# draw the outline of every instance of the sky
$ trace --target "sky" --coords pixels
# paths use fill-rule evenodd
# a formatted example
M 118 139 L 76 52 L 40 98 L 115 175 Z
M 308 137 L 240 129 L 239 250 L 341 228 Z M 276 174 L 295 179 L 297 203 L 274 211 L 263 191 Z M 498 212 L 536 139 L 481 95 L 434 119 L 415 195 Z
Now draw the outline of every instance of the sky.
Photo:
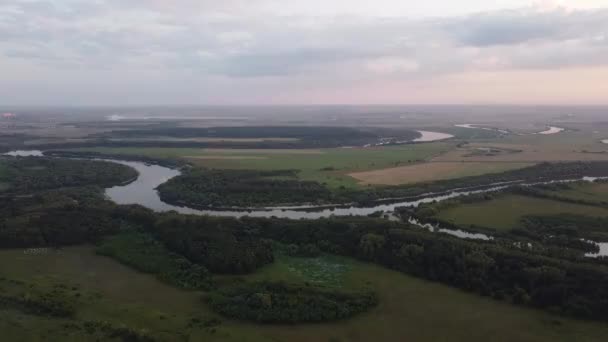
M 441 0 L 90 0 L 0 0 L 0 105 L 291 105 L 330 104 L 471 104 L 608 105 L 608 0 Z

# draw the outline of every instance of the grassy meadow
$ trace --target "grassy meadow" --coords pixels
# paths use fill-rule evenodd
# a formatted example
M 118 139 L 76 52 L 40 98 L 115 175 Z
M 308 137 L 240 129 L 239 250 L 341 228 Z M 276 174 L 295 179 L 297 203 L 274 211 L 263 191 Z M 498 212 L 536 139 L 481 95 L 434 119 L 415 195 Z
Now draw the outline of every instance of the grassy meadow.
M 546 215 L 571 214 L 604 217 L 608 216 L 608 209 L 592 206 L 575 204 L 553 200 L 530 197 L 519 195 L 507 194 L 498 197 L 489 201 L 469 204 L 464 204 L 443 210 L 438 213 L 435 217 L 454 224 L 465 227 L 471 225 L 493 228 L 506 231 L 511 229 L 517 227 L 522 217 L 528 215 Z
M 556 195 L 562 198 L 574 200 L 581 200 L 586 201 L 599 202 L 608 201 L 608 183 L 585 183 L 583 184 L 576 184 L 570 185 L 569 189 L 560 190 L 556 191 L 544 191 L 547 193 L 552 195 Z
M 270 280 L 283 280 L 293 282 L 314 282 L 322 285 L 355 289 L 368 288 L 378 292 L 381 304 L 371 311 L 350 320 L 324 324 L 290 325 L 257 325 L 222 319 L 222 323 L 213 329 L 195 323 L 218 317 L 206 307 L 202 299 L 203 293 L 176 289 L 159 281 L 153 276 L 139 273 L 108 258 L 94 254 L 94 247 L 73 247 L 55 251 L 25 254 L 23 250 L 0 250 L 0 275 L 38 284 L 61 282 L 74 288 L 80 293 L 75 320 L 104 321 L 137 329 L 144 329 L 165 341 L 355 341 L 509 341 L 603 341 L 608 331 L 608 326 L 601 323 L 578 321 L 531 309 L 521 308 L 415 278 L 374 265 L 340 257 L 326 256 L 310 259 L 279 257 L 277 261 L 252 275 L 219 277 L 218 282 Z M 0 308 L 0 328 L 6 341 L 85 341 L 100 338 L 72 325 L 73 320 L 35 316 Z
M 304 180 L 311 180 L 325 183 L 330 187 L 358 187 L 357 181 L 347 175 L 352 172 L 387 168 L 422 162 L 446 152 L 454 146 L 449 143 L 434 143 L 430 144 L 417 144 L 371 148 L 346 148 L 301 150 L 253 149 L 207 149 L 185 148 L 94 148 L 82 150 L 116 154 L 137 155 L 144 155 L 159 158 L 180 158 L 185 159 L 197 165 L 210 168 L 225 169 L 279 170 L 292 169 L 300 170 L 299 177 Z

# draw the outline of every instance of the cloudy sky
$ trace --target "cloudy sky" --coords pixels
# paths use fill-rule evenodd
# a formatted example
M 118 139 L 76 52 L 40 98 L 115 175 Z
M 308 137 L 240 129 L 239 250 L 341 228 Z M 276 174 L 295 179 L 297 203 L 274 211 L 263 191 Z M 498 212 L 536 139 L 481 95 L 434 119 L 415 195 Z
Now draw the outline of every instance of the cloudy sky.
M 0 104 L 37 105 L 252 104 L 608 104 L 608 0 L 534 1 L 526 0 L 210 0 L 0 0 Z

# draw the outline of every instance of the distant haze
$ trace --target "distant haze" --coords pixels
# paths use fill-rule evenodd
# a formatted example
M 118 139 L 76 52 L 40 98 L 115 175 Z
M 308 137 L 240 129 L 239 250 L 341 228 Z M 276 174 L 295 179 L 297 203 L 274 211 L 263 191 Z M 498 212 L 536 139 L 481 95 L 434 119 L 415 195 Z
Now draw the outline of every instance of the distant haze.
M 0 105 L 131 105 L 182 104 L 203 105 L 350 104 L 511 104 L 600 105 L 608 102 L 608 0 L 537 1 L 523 0 L 466 0 L 454 1 L 374 0 L 213 0 L 2 0 L 0 4 Z

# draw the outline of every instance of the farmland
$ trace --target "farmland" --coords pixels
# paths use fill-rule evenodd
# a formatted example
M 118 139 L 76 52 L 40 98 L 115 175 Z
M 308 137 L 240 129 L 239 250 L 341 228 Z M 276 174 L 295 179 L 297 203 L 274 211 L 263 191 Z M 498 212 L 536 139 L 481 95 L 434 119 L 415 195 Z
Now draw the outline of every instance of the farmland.
M 143 155 L 159 158 L 180 158 L 202 167 L 219 169 L 280 170 L 292 169 L 299 170 L 299 178 L 303 180 L 309 180 L 327 184 L 331 188 L 344 187 L 358 187 L 356 180 L 347 175 L 351 172 L 386 168 L 423 161 L 448 151 L 454 145 L 447 143 L 434 143 L 393 146 L 378 148 L 301 149 L 289 150 L 281 150 L 273 149 L 267 150 L 255 149 L 251 150 L 235 149 L 198 149 L 176 148 L 104 148 L 84 149 L 89 151 L 114 154 Z
M 200 299 L 201 293 L 176 289 L 160 282 L 152 276 L 136 272 L 108 258 L 95 255 L 92 247 L 73 247 L 56 251 L 50 250 L 36 254 L 17 250 L 0 251 L 0 266 L 3 276 L 41 285 L 47 285 L 60 281 L 75 287 L 80 294 L 76 321 L 103 321 L 118 326 L 122 325 L 138 330 L 144 329 L 161 340 L 172 341 L 178 339 L 217 341 L 289 341 L 332 340 L 340 341 L 397 340 L 434 341 L 441 340 L 462 341 L 485 341 L 489 339 L 500 341 L 602 341 L 608 331 L 604 324 L 579 321 L 534 310 L 516 307 L 411 277 L 373 265 L 346 258 L 321 256 L 315 259 L 299 259 L 281 257 L 274 263 L 245 278 L 225 278 L 217 281 L 230 282 L 236 280 L 255 281 L 265 279 L 281 279 L 296 282 L 320 280 L 331 286 L 350 288 L 371 288 L 380 296 L 380 305 L 370 312 L 347 321 L 299 326 L 255 325 L 222 319 L 220 324 L 212 329 L 190 323 L 217 318 Z M 35 340 L 44 335 L 46 341 L 91 340 L 100 337 L 63 319 L 47 318 L 25 314 L 15 315 L 10 311 L 0 310 L 0 325 L 7 340 Z M 475 329 L 462 329 L 473 325 Z
M 507 231 L 517 227 L 520 222 L 521 218 L 527 215 L 546 215 L 569 214 L 603 217 L 608 216 L 608 209 L 590 206 L 569 203 L 546 199 L 542 199 L 518 195 L 513 195 L 509 194 L 500 196 L 492 200 L 477 203 L 465 204 L 443 210 L 437 216 L 439 219 L 464 227 L 472 225 L 494 228 Z
M 408 184 L 445 179 L 451 179 L 464 177 L 503 172 L 526 167 L 534 165 L 530 163 L 513 163 L 471 162 L 431 162 L 391 168 L 369 171 L 350 173 L 349 175 L 364 184 L 385 185 L 393 185 Z

